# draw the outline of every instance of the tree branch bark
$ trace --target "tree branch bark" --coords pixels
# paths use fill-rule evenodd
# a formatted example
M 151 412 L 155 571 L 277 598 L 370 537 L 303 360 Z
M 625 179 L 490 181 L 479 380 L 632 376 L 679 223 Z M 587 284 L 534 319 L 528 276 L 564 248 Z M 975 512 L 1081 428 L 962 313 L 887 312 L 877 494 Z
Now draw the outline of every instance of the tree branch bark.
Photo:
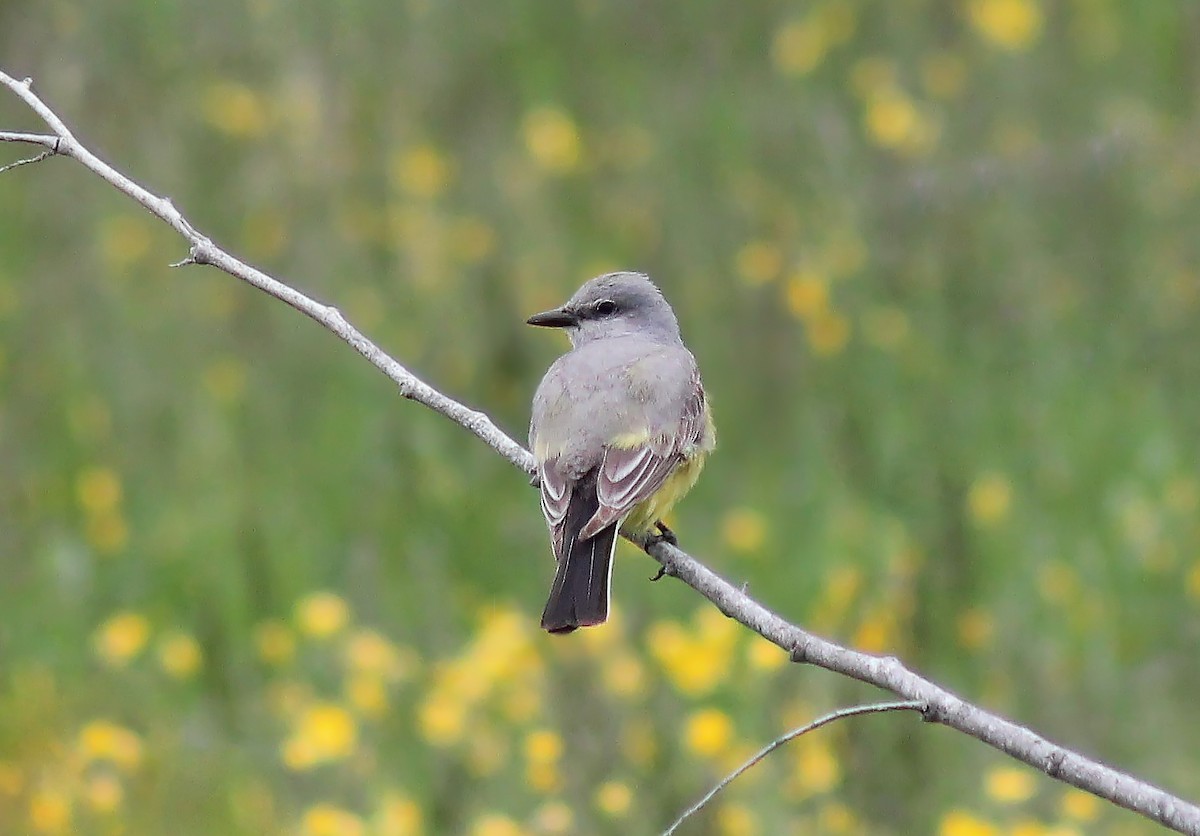
M 846 648 L 806 631 L 780 617 L 679 548 L 648 536 L 631 540 L 661 564 L 665 572 L 686 583 L 730 617 L 790 653 L 794 662 L 811 664 L 865 682 L 925 706 L 924 719 L 961 731 L 1055 778 L 1153 820 L 1177 832 L 1200 836 L 1200 807 L 1141 780 L 1051 742 L 1028 729 L 974 705 L 906 668 L 898 658 L 876 656 Z M 29 106 L 54 131 L 52 135 L 0 131 L 0 141 L 39 145 L 54 154 L 70 157 L 143 206 L 151 214 L 168 224 L 187 240 L 190 254 L 178 264 L 208 264 L 248 283 L 305 314 L 350 345 L 395 383 L 403 397 L 425 405 L 467 429 L 528 476 L 534 473 L 533 457 L 523 446 L 500 430 L 486 414 L 461 404 L 425 383 L 350 325 L 335 307 L 324 305 L 227 253 L 195 229 L 168 199 L 154 195 L 95 156 L 78 141 L 58 116 L 33 92 L 30 79 L 18 80 L 0 71 L 0 82 Z

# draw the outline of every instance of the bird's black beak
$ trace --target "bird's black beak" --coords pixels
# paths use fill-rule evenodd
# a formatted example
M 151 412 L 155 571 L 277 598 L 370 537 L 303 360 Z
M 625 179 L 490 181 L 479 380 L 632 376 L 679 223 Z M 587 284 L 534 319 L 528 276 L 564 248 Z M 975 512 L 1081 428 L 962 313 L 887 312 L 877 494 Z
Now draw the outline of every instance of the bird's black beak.
M 579 322 L 580 317 L 564 308 L 555 309 L 535 314 L 527 319 L 527 324 L 535 326 L 564 328 L 576 326 Z

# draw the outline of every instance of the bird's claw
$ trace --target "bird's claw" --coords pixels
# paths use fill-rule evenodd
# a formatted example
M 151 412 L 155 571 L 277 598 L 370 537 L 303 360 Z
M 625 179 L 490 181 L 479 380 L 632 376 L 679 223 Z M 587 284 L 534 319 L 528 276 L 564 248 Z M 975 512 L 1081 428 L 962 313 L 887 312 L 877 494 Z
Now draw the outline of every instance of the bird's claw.
M 678 547 L 678 539 L 674 532 L 660 520 L 654 524 L 659 533 L 653 537 L 655 542 L 665 542 L 673 546 Z

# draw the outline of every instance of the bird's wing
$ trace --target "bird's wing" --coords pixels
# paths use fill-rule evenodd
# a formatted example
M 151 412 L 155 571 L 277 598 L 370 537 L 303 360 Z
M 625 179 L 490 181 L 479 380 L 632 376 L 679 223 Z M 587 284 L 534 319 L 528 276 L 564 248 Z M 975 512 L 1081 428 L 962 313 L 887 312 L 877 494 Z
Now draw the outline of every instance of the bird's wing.
M 566 517 L 572 494 L 572 479 L 560 466 L 559 458 L 555 457 L 539 463 L 541 506 L 546 519 L 551 528 L 561 525 Z
M 697 375 L 693 390 L 677 423 L 668 429 L 651 436 L 644 443 L 628 447 L 613 445 L 606 448 L 597 473 L 597 488 L 598 510 L 581 531 L 580 538 L 587 538 L 626 516 L 637 505 L 655 494 L 675 468 L 703 438 L 706 431 L 706 412 L 704 392 Z

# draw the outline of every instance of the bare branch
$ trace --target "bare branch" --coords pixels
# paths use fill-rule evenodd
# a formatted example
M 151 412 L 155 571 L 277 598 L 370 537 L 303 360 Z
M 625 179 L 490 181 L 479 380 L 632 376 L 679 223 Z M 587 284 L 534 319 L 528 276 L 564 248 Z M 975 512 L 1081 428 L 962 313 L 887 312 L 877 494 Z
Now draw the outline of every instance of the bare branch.
M 60 137 L 53 135 L 37 134 L 21 132 L 0 131 L 0 142 L 20 143 L 41 145 L 50 150 L 56 150 L 60 142 Z
M 923 704 L 926 719 L 959 730 L 1049 775 L 1183 833 L 1200 836 L 1200 808 L 1161 789 L 1049 741 L 1023 727 L 977 707 L 911 671 L 894 657 L 880 657 L 848 649 L 808 632 L 780 617 L 677 547 L 649 534 L 631 540 L 660 563 L 665 573 L 678 578 L 715 604 L 722 612 L 790 653 L 793 661 L 813 664 L 887 690 L 904 700 Z M 469 430 L 529 476 L 535 472 L 532 454 L 502 431 L 483 413 L 472 409 L 434 389 L 388 355 L 347 322 L 337 309 L 320 303 L 228 254 L 199 232 L 164 198 L 154 195 L 97 158 L 77 141 L 61 120 L 32 91 L 29 79 L 18 81 L 0 71 L 0 83 L 13 91 L 56 133 L 59 153 L 73 158 L 172 227 L 190 243 L 189 255 L 178 264 L 208 264 L 244 281 L 300 311 L 348 343 L 396 384 L 402 396 L 425 405 Z M 29 134 L 19 141 L 46 144 Z
M 53 135 L 45 135 L 16 132 L 6 132 L 0 131 L 0 142 L 8 142 L 44 145 L 46 150 L 32 157 L 20 159 L 14 162 L 0 167 L 0 174 L 15 168 L 40 162 L 58 153 L 61 138 Z
M 698 801 L 686 810 L 663 832 L 662 836 L 670 836 L 682 825 L 685 820 L 708 804 L 718 793 L 776 749 L 800 736 L 840 719 L 867 714 L 909 710 L 925 712 L 926 705 L 918 700 L 877 703 L 844 708 L 825 715 L 774 740 L 727 776 Z
M 379 348 L 345 320 L 336 308 L 324 305 L 239 260 L 218 247 L 193 227 L 168 199 L 154 195 L 101 160 L 80 144 L 66 126 L 33 91 L 29 80 L 19 81 L 0 71 L 0 81 L 30 106 L 55 132 L 58 153 L 71 157 L 143 206 L 152 214 L 167 223 L 189 242 L 189 255 L 178 264 L 210 264 L 284 302 L 319 323 L 350 345 L 396 384 L 402 396 L 422 404 L 450 418 L 477 435 L 513 464 L 530 474 L 534 472 L 532 455 L 501 431 L 488 416 L 453 400 L 427 384 Z

